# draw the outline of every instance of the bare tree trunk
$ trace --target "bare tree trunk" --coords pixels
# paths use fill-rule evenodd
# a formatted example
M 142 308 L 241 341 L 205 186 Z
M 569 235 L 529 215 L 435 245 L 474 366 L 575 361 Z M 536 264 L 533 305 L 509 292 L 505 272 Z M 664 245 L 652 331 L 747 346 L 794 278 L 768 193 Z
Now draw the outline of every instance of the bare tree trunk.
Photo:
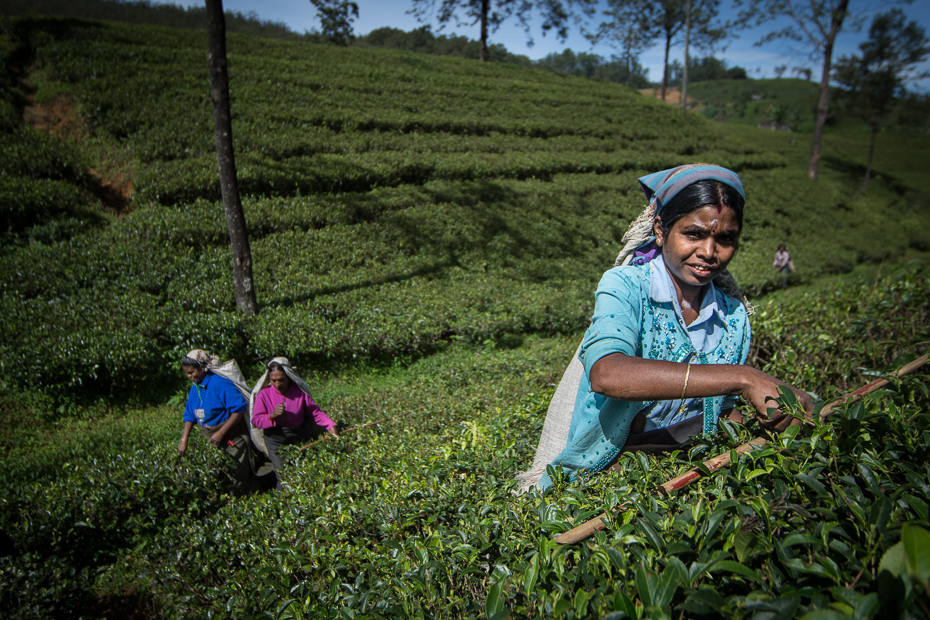
M 205 0 L 208 19 L 208 59 L 211 97 L 213 108 L 215 144 L 217 156 L 222 196 L 233 258 L 233 271 L 237 310 L 248 315 L 256 315 L 258 310 L 253 280 L 251 254 L 244 215 L 239 195 L 233 147 L 228 81 L 225 27 L 222 0 Z
M 864 192 L 868 190 L 870 180 L 877 130 L 877 123 L 873 122 L 871 124 L 870 122 L 871 134 L 870 144 L 867 161 L 867 166 L 863 189 Z
M 661 100 L 664 102 L 666 98 L 666 93 L 668 77 L 668 60 L 671 40 L 671 36 L 666 36 L 663 72 L 663 77 L 661 91 Z
M 682 108 L 685 112 L 687 109 L 687 97 L 688 75 L 689 53 L 689 45 L 691 21 L 691 0 L 687 0 L 686 9 L 686 29 L 684 47 L 684 62 L 682 86 Z
M 631 52 L 629 47 L 627 47 L 626 54 L 627 66 L 628 74 L 627 72 L 626 85 L 627 87 L 631 87 L 632 83 L 632 63 Z
M 488 34 L 488 17 L 490 2 L 490 0 L 482 0 L 481 5 L 481 22 L 480 31 L 479 54 L 479 59 L 483 62 L 488 60 L 487 38 Z
M 844 20 L 849 0 L 841 0 L 840 4 L 832 14 L 830 31 L 825 41 L 823 55 L 822 75 L 820 84 L 814 135 L 808 171 L 809 178 L 813 180 L 817 178 L 821 149 L 822 136 L 828 112 L 829 80 L 832 61 L 832 53 L 836 37 Z

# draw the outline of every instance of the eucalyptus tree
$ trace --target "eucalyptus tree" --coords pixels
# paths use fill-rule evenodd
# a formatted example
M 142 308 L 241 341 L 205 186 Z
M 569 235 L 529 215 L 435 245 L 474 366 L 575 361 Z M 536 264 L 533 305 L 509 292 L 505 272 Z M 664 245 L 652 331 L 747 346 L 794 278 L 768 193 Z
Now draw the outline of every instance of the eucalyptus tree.
M 799 78 L 803 77 L 806 81 L 810 81 L 812 76 L 812 69 L 805 67 L 800 66 L 792 68 L 792 72 Z
M 663 74 L 661 92 L 661 99 L 665 101 L 668 82 L 669 55 L 671 47 L 678 44 L 683 30 L 688 31 L 688 44 L 703 49 L 712 49 L 714 45 L 728 36 L 727 28 L 718 18 L 719 0 L 651 0 L 654 6 L 656 23 L 659 33 L 659 38 L 663 39 L 664 49 Z
M 482 61 L 488 61 L 488 50 L 487 41 L 489 29 L 495 30 L 506 20 L 515 16 L 527 34 L 529 45 L 533 43 L 530 20 L 537 13 L 542 19 L 541 29 L 544 35 L 552 30 L 562 42 L 567 38 L 570 22 L 593 14 L 597 0 L 412 0 L 412 9 L 408 12 L 413 13 L 419 21 L 429 23 L 435 17 L 442 26 L 454 20 L 458 26 L 480 24 L 479 56 Z
M 660 33 L 656 20 L 656 3 L 651 0 L 608 0 L 606 10 L 602 11 L 603 18 L 596 31 L 587 35 L 592 44 L 605 43 L 621 52 L 620 59 L 625 63 L 627 71 L 626 85 L 631 87 L 634 67 L 640 54 L 653 43 Z
M 240 312 L 250 315 L 257 315 L 258 307 L 254 286 L 251 254 L 245 219 L 239 193 L 233 146 L 226 47 L 225 22 L 222 0 L 205 0 L 208 20 L 208 56 L 210 95 L 213 104 L 214 134 L 222 197 L 232 252 L 234 283 L 237 307 Z
M 810 56 L 821 61 L 822 68 L 814 132 L 807 174 L 812 180 L 817 178 L 821 150 L 822 136 L 828 113 L 829 101 L 829 84 L 834 46 L 836 38 L 847 19 L 850 0 L 735 0 L 735 4 L 741 7 L 740 20 L 744 25 L 759 26 L 768 21 L 786 17 L 789 23 L 784 28 L 772 30 L 757 41 L 755 45 L 763 45 L 779 39 L 785 39 L 804 44 L 808 48 Z
M 867 190 L 871 174 L 876 135 L 882 122 L 898 98 L 903 98 L 905 84 L 909 81 L 925 77 L 927 73 L 916 70 L 916 66 L 925 59 L 930 51 L 930 43 L 923 28 L 915 21 L 908 22 L 904 13 L 898 8 L 874 17 L 869 29 L 868 38 L 859 45 L 860 54 L 852 56 L 844 56 L 836 64 L 833 77 L 843 86 L 854 103 L 853 108 L 866 122 L 870 129 L 870 142 L 863 190 Z
M 352 22 L 359 17 L 359 9 L 357 3 L 349 0 L 310 0 L 310 3 L 317 9 L 317 16 L 321 24 L 321 30 L 324 37 L 334 44 L 346 46 L 353 39 L 353 29 Z

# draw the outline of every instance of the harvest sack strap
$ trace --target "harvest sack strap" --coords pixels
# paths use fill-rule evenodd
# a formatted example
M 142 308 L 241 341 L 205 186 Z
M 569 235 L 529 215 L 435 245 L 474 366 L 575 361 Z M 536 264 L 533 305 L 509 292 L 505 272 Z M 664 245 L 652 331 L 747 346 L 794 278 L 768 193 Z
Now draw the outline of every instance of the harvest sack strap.
M 312 397 L 308 385 L 296 372 L 291 366 L 288 359 L 283 357 L 275 357 L 270 360 L 267 365 L 264 373 L 251 392 L 245 396 L 249 403 L 249 410 L 248 421 L 252 443 L 262 452 L 268 456 L 269 452 L 262 429 L 256 428 L 252 425 L 252 415 L 256 397 L 261 390 L 270 384 L 270 372 L 268 367 L 274 364 L 280 365 L 290 380 L 306 395 Z

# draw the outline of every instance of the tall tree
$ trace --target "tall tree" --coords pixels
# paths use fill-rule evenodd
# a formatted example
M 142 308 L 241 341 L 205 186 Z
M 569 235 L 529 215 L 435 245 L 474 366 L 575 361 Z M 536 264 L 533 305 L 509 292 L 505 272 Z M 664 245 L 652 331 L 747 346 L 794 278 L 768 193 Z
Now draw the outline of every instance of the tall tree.
M 702 49 L 712 49 L 715 44 L 727 37 L 727 28 L 718 19 L 719 0 L 690 0 L 690 21 L 688 8 L 689 0 L 653 0 L 656 8 L 656 18 L 661 37 L 664 41 L 663 77 L 661 91 L 661 99 L 665 102 L 669 75 L 669 54 L 671 48 L 679 43 L 678 36 L 689 26 L 689 44 Z
M 907 22 L 905 14 L 898 8 L 874 17 L 869 30 L 868 38 L 859 45 L 860 55 L 843 57 L 837 62 L 834 72 L 835 79 L 843 86 L 854 103 L 853 108 L 864 118 L 870 129 L 871 135 L 863 190 L 867 190 L 871 174 L 876 136 L 881 122 L 888 113 L 898 97 L 903 97 L 905 82 L 925 77 L 927 73 L 919 73 L 915 68 L 930 52 L 930 43 L 923 28 L 915 21 Z
M 488 61 L 487 41 L 489 29 L 495 30 L 507 19 L 513 16 L 517 17 L 528 37 L 528 43 L 532 45 L 530 18 L 537 13 L 542 17 L 543 22 L 541 28 L 544 35 L 550 31 L 554 30 L 558 38 L 563 41 L 568 37 L 569 21 L 582 15 L 591 15 L 598 0 L 412 0 L 412 8 L 409 12 L 414 14 L 420 22 L 431 22 L 434 16 L 442 26 L 454 19 L 458 26 L 480 24 L 480 60 Z M 459 14 L 464 14 L 467 20 L 460 19 Z M 437 1 L 439 5 L 436 13 Z
M 587 35 L 592 44 L 603 42 L 621 51 L 620 59 L 626 64 L 627 86 L 631 86 L 635 67 L 638 63 L 638 57 L 659 36 L 659 29 L 655 22 L 656 4 L 651 0 L 608 0 L 608 8 L 602 12 L 603 20 L 595 32 Z
M 785 39 L 807 44 L 812 58 L 821 60 L 822 68 L 814 133 L 807 175 L 812 179 L 817 178 L 821 150 L 822 136 L 828 113 L 829 99 L 829 85 L 833 51 L 836 39 L 847 17 L 849 0 L 736 0 L 737 5 L 743 7 L 740 13 L 740 22 L 757 26 L 767 21 L 780 18 L 788 18 L 791 24 L 780 30 L 773 30 L 759 40 L 755 45 L 763 45 L 778 39 Z
M 812 75 L 812 71 L 810 68 L 797 66 L 799 67 L 793 67 L 792 71 L 798 78 L 803 77 L 806 81 L 810 81 Z
M 691 0 L 686 0 L 686 21 L 684 47 L 684 57 L 681 99 L 682 110 L 687 111 L 687 90 L 689 74 L 688 72 L 689 60 L 690 33 L 691 31 Z
M 344 46 L 349 44 L 353 37 L 352 21 L 359 17 L 359 8 L 355 1 L 343 0 L 310 0 L 310 3 L 317 9 L 317 16 L 321 24 L 321 30 L 324 37 L 333 43 Z
M 222 196 L 232 252 L 234 281 L 237 308 L 240 312 L 250 315 L 257 315 L 258 307 L 254 287 L 252 261 L 244 214 L 239 194 L 233 146 L 228 79 L 225 28 L 225 23 L 222 0 L 205 0 L 208 19 L 208 57 L 210 94 L 213 105 L 214 133 Z

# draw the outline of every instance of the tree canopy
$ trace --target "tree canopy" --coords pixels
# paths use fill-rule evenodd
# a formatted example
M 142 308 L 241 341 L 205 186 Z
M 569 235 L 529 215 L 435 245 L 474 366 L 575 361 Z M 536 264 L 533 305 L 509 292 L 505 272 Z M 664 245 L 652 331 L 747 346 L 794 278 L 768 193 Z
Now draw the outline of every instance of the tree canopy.
M 867 190 L 870 175 L 876 134 L 882 121 L 887 115 L 897 98 L 904 94 L 904 87 L 907 82 L 925 76 L 915 68 L 930 52 L 930 43 L 923 28 L 915 21 L 908 22 L 904 13 L 898 8 L 874 17 L 869 29 L 868 38 L 859 45 L 860 54 L 841 57 L 834 70 L 834 78 L 847 90 L 847 95 L 853 102 L 852 108 L 867 122 L 872 135 L 864 184 Z
M 450 21 L 454 21 L 458 25 L 471 25 L 480 24 L 480 60 L 487 61 L 487 41 L 489 28 L 492 32 L 509 18 L 516 17 L 526 33 L 529 45 L 533 44 L 531 32 L 531 18 L 538 14 L 542 19 L 541 29 L 544 35 L 553 30 L 560 40 L 566 40 L 572 18 L 592 14 L 597 0 L 440 0 L 437 11 L 437 0 L 412 0 L 412 8 L 409 12 L 414 14 L 420 22 L 430 22 L 435 17 L 441 25 L 440 30 Z
M 669 52 L 672 47 L 679 44 L 688 19 L 687 0 L 653 0 L 656 10 L 659 35 L 664 41 L 664 55 L 661 97 L 664 102 L 669 78 Z M 700 49 L 710 50 L 716 44 L 727 37 L 727 28 L 718 20 L 719 0 L 692 0 L 690 7 L 690 44 Z
M 655 22 L 656 4 L 650 0 L 608 0 L 608 8 L 602 12 L 603 20 L 596 31 L 588 36 L 592 43 L 604 42 L 621 51 L 620 60 L 626 64 L 627 85 L 631 86 L 634 73 L 634 65 L 638 65 L 638 57 L 658 37 L 659 29 Z
M 310 0 L 311 4 L 317 9 L 317 16 L 320 20 L 322 34 L 328 41 L 340 45 L 347 45 L 353 37 L 352 21 L 359 16 L 358 4 L 348 0 Z
M 613 56 L 609 59 L 592 53 L 582 52 L 577 53 L 570 49 L 566 49 L 560 53 L 552 53 L 534 63 L 534 66 L 560 73 L 619 83 L 635 88 L 647 88 L 650 84 L 648 77 L 648 69 L 643 67 L 637 58 L 628 58 Z
M 814 133 L 807 175 L 812 179 L 816 179 L 819 165 L 822 135 L 828 117 L 829 78 L 831 71 L 833 47 L 837 36 L 847 18 L 849 0 L 735 0 L 735 4 L 742 7 L 739 16 L 739 22 L 744 25 L 758 25 L 780 18 L 787 18 L 791 23 L 780 29 L 773 29 L 755 43 L 760 46 L 782 38 L 804 44 L 807 48 L 812 59 L 818 59 L 823 62 Z

